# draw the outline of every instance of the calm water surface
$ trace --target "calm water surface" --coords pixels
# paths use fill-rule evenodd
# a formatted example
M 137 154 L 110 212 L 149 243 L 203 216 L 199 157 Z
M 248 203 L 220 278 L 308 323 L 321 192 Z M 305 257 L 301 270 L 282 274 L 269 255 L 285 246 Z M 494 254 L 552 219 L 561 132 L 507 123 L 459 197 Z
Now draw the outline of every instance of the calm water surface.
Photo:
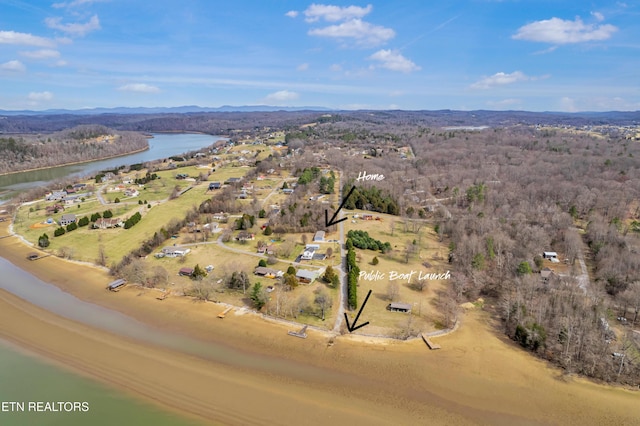
M 172 413 L 160 411 L 153 406 L 139 401 L 115 390 L 80 376 L 76 375 L 33 356 L 28 355 L 0 339 L 0 403 L 13 401 L 23 403 L 26 411 L 30 401 L 37 402 L 88 402 L 89 411 L 83 412 L 3 412 L 0 406 L 0 426 L 100 426 L 123 425 L 194 426 L 193 422 L 183 419 Z
M 0 176 L 0 194 L 4 194 L 5 198 L 17 192 L 23 191 L 40 186 L 44 186 L 56 180 L 69 177 L 93 175 L 102 170 L 154 160 L 161 159 L 210 146 L 225 137 L 200 134 L 175 134 L 153 134 L 153 138 L 149 139 L 149 149 L 143 152 L 110 159 L 90 162 L 68 166 L 57 167 L 27 172 L 23 172 L 4 176 Z

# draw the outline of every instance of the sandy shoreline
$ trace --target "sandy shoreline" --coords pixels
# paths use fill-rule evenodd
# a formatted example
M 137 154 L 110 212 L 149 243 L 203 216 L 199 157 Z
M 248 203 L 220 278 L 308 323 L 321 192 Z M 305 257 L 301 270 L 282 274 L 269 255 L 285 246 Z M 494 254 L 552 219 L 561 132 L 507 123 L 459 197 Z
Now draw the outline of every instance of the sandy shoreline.
M 82 299 L 119 311 L 165 331 L 188 334 L 220 348 L 230 348 L 243 354 L 249 362 L 232 359 L 222 363 L 135 341 L 61 318 L 0 290 L 0 337 L 120 389 L 191 417 L 226 424 L 301 424 L 350 424 L 606 424 L 617 425 L 636 424 L 640 409 L 640 393 L 591 383 L 585 380 L 561 379 L 561 372 L 534 358 L 494 332 L 495 323 L 484 313 L 473 311 L 466 314 L 463 325 L 456 333 L 436 339 L 444 349 L 429 352 L 420 340 L 373 345 L 365 341 L 340 337 L 328 348 L 326 335 L 310 331 L 308 340 L 286 336 L 287 326 L 266 321 L 255 315 L 229 315 L 223 320 L 217 319 L 218 305 L 181 298 L 155 299 L 156 292 L 130 288 L 114 294 L 104 289 L 110 278 L 104 271 L 50 257 L 31 262 L 25 257 L 32 249 L 15 237 L 0 239 L 0 255 L 30 273 Z M 0 235 L 7 235 L 7 223 L 1 223 Z

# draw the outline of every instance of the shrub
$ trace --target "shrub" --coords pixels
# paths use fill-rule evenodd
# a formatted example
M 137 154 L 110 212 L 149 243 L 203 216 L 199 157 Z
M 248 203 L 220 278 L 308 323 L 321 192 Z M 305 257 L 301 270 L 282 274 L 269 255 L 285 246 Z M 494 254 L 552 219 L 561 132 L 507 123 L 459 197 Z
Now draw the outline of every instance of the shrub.
M 50 244 L 49 238 L 47 234 L 46 233 L 39 237 L 38 242 L 38 246 L 42 248 L 45 248 L 49 246 Z

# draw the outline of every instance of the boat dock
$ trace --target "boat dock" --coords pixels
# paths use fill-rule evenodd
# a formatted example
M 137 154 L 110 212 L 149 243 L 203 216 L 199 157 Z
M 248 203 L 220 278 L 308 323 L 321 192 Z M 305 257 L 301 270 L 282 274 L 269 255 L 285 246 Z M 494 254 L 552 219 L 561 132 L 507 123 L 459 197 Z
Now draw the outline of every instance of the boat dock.
M 422 333 L 422 338 L 427 345 L 431 350 L 440 349 L 441 347 L 440 345 L 435 343 L 431 341 L 425 333 Z
M 298 331 L 288 331 L 288 335 L 295 336 L 293 337 L 306 338 L 307 336 L 306 331 L 308 326 L 306 325 L 305 325 Z
M 225 318 L 226 314 L 230 312 L 233 308 L 231 307 L 229 307 L 224 310 L 224 311 L 219 314 L 218 313 L 218 318 L 222 318 L 221 319 Z

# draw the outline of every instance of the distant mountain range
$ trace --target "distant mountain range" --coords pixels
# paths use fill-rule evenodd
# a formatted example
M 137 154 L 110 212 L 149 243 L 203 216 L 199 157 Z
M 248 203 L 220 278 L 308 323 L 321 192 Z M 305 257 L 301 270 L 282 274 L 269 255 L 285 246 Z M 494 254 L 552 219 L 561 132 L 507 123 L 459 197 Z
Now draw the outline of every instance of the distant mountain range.
M 27 110 L 0 110 L 0 115 L 8 116 L 25 115 L 88 115 L 111 114 L 152 114 L 175 113 L 181 114 L 188 113 L 219 112 L 265 112 L 288 111 L 332 111 L 326 107 L 310 106 L 293 107 L 260 105 L 236 106 L 227 105 L 219 107 L 203 107 L 192 105 L 190 106 L 168 107 L 125 107 L 103 108 L 91 108 L 74 110 L 66 109 L 51 109 L 39 111 Z

